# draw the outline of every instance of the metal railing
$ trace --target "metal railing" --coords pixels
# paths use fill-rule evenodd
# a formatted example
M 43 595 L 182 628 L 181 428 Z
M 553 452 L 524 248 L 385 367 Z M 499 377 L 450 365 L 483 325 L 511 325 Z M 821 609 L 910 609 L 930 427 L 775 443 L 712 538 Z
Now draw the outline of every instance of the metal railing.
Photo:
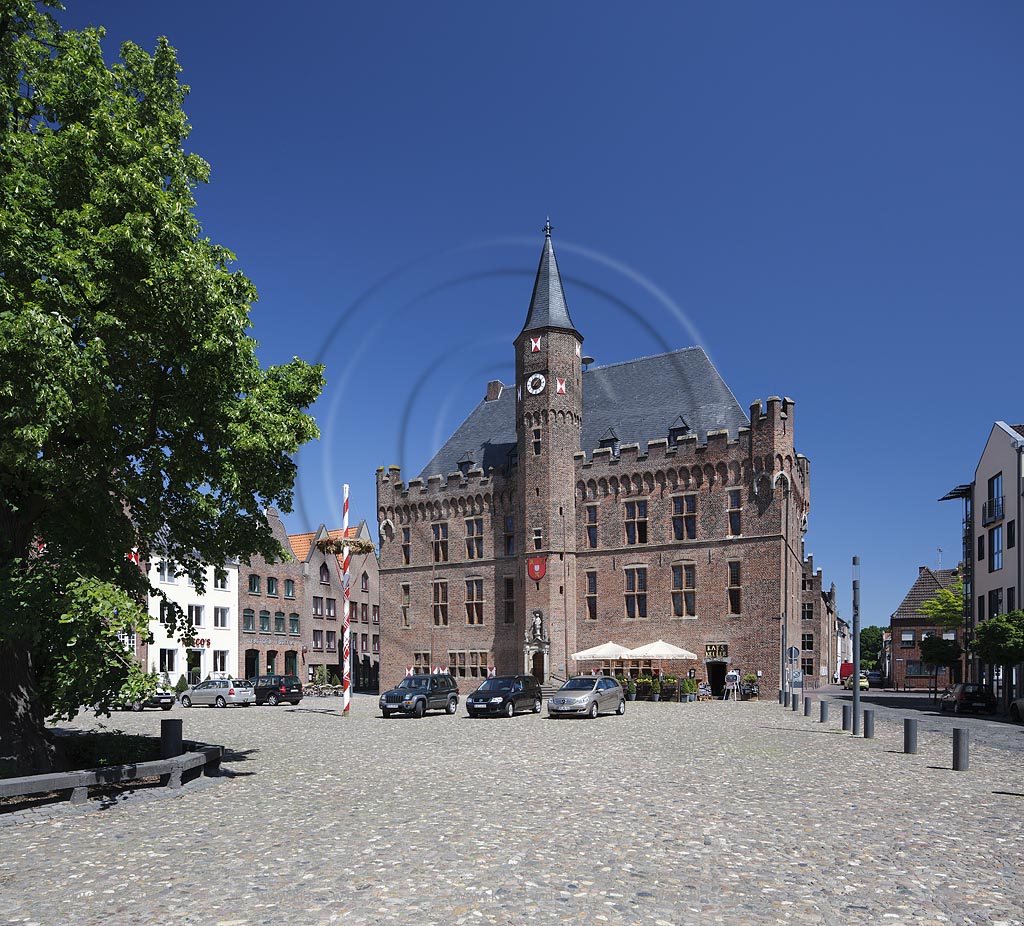
M 982 515 L 983 527 L 1003 518 L 1004 500 L 1003 496 L 988 499 L 984 502 Z

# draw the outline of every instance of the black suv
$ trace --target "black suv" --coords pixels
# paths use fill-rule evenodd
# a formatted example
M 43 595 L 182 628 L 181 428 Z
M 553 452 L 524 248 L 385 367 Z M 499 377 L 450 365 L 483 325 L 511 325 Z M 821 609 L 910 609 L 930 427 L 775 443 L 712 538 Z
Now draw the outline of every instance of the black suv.
M 273 706 L 283 701 L 287 701 L 294 705 L 299 704 L 303 696 L 303 689 L 300 679 L 294 675 L 268 675 L 248 679 L 254 688 L 257 705 L 267 704 Z
M 530 710 L 534 713 L 539 713 L 542 705 L 542 690 L 539 682 L 531 675 L 489 677 L 478 689 L 467 697 L 466 706 L 469 716 L 474 717 L 492 715 L 497 715 L 511 718 L 517 710 Z
M 406 676 L 396 688 L 384 692 L 380 697 L 379 704 L 382 714 L 386 718 L 397 712 L 413 715 L 418 718 L 422 717 L 427 710 L 443 710 L 449 714 L 455 714 L 458 706 L 459 689 L 454 679 L 450 675 L 440 674 Z
M 955 713 L 969 710 L 975 712 L 983 710 L 991 714 L 995 713 L 997 709 L 997 703 L 995 697 L 984 685 L 973 683 L 958 683 L 947 689 L 940 695 L 939 706 L 940 711 L 951 709 Z

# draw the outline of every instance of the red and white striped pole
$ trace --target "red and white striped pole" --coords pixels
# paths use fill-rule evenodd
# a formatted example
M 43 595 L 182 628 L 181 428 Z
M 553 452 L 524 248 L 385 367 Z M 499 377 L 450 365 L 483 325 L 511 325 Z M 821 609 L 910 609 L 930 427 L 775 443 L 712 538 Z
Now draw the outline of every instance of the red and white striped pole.
M 351 685 L 350 631 L 351 612 L 349 578 L 350 560 L 350 551 L 347 540 L 347 532 L 349 524 L 349 485 L 344 483 L 343 490 L 343 606 L 344 610 L 343 621 L 343 714 L 348 714 L 350 707 Z

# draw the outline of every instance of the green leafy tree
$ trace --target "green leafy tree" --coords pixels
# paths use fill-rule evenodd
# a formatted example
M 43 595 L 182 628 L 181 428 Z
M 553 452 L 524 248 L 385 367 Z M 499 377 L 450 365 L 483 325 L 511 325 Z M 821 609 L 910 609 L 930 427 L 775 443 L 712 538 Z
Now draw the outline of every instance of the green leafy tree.
M 937 670 L 941 667 L 949 668 L 951 675 L 954 667 L 962 659 L 963 651 L 959 643 L 955 640 L 947 640 L 937 635 L 923 638 L 920 642 L 920 649 L 922 662 L 933 669 L 933 676 L 934 688 L 937 693 Z
M 194 189 L 208 180 L 209 166 L 184 147 L 190 128 L 182 109 L 188 88 L 179 83 L 175 51 L 161 38 L 152 55 L 127 42 L 114 66 L 104 63 L 99 29 L 65 33 L 49 12 L 30 0 L 0 0 L 0 765 L 24 773 L 50 769 L 54 753 L 44 734 L 47 716 L 72 716 L 83 703 L 106 703 L 126 682 L 151 683 L 128 657 L 118 633 L 146 630 L 147 575 L 125 557 L 134 547 L 145 562 L 154 543 L 203 589 L 203 563 L 221 563 L 228 555 L 282 557 L 263 511 L 268 504 L 290 511 L 298 447 L 318 434 L 306 411 L 322 390 L 322 369 L 297 360 L 263 370 L 248 330 L 255 287 L 232 267 L 233 254 L 205 238 L 194 214 Z
M 1006 614 L 996 615 L 978 623 L 971 649 L 983 662 L 1004 667 L 1004 678 L 1011 678 L 1009 668 L 1024 661 L 1024 611 L 1016 610 Z M 1008 687 L 1005 693 L 1009 694 Z
M 872 625 L 860 628 L 860 646 L 861 666 L 865 671 L 876 668 L 878 664 L 878 658 L 883 646 L 883 631 L 881 627 Z
M 964 617 L 963 578 L 958 576 L 953 583 L 950 588 L 942 588 L 931 598 L 922 603 L 918 611 L 932 618 L 939 629 L 946 630 L 954 630 L 963 627 Z

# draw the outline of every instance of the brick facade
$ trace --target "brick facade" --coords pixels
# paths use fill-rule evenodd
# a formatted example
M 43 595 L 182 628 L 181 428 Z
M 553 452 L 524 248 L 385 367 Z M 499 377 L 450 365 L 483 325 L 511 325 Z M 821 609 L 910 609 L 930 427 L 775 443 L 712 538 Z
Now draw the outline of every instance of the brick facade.
M 934 570 L 921 565 L 917 578 L 898 609 L 890 617 L 891 643 L 891 685 L 898 690 L 929 689 L 937 684 L 939 691 L 956 681 L 961 681 L 961 667 L 957 666 L 952 676 L 947 668 L 940 666 L 937 671 L 922 662 L 920 644 L 922 637 L 935 634 L 955 640 L 963 645 L 963 629 L 945 630 L 937 627 L 933 619 L 920 612 L 919 608 L 927 600 L 933 598 L 941 588 L 952 588 L 959 574 L 958 569 Z
M 258 555 L 252 556 L 250 563 L 239 565 L 238 592 L 239 648 L 238 671 L 242 677 L 273 673 L 298 675 L 302 680 L 306 678 L 305 660 L 312 643 L 312 629 L 309 609 L 305 602 L 305 589 L 302 564 L 295 560 L 285 528 L 276 510 L 270 507 L 266 513 L 274 536 L 287 555 L 283 562 L 269 563 Z
M 530 671 L 547 684 L 592 666 L 576 665 L 571 653 L 611 640 L 633 648 L 661 638 L 699 654 L 696 675 L 720 686 L 727 668 L 761 672 L 764 691 L 779 686 L 783 614 L 788 641 L 800 644 L 801 544 L 809 508 L 809 464 L 794 449 L 794 402 L 776 397 L 751 405 L 749 421 L 733 429 L 708 429 L 704 435 L 666 430 L 647 434 L 646 443 L 616 444 L 613 429 L 607 445 L 586 451 L 580 447 L 587 373 L 582 372 L 582 338 L 567 318 L 557 273 L 548 239 L 526 327 L 516 340 L 516 386 L 491 383 L 478 414 L 483 419 L 508 389 L 515 388 L 516 441 L 505 464 L 484 467 L 468 449 L 455 471 L 404 481 L 397 467 L 377 470 L 377 491 L 380 526 L 382 683 L 389 686 L 408 670 L 448 665 L 470 686 L 493 665 L 499 673 Z M 536 306 L 544 272 L 549 272 L 560 317 Z M 670 420 L 678 395 L 648 395 L 643 401 L 663 404 L 660 420 Z M 545 577 L 531 580 L 526 570 L 532 557 L 544 557 Z M 483 455 L 497 443 L 482 436 Z M 684 673 L 693 663 L 665 666 Z
M 828 590 L 823 587 L 822 570 L 814 570 L 814 558 L 809 555 L 804 559 L 802 576 L 800 638 L 797 644 L 801 648 L 800 666 L 803 670 L 805 687 L 814 687 L 830 683 L 837 678 L 840 665 L 838 613 L 834 582 Z

